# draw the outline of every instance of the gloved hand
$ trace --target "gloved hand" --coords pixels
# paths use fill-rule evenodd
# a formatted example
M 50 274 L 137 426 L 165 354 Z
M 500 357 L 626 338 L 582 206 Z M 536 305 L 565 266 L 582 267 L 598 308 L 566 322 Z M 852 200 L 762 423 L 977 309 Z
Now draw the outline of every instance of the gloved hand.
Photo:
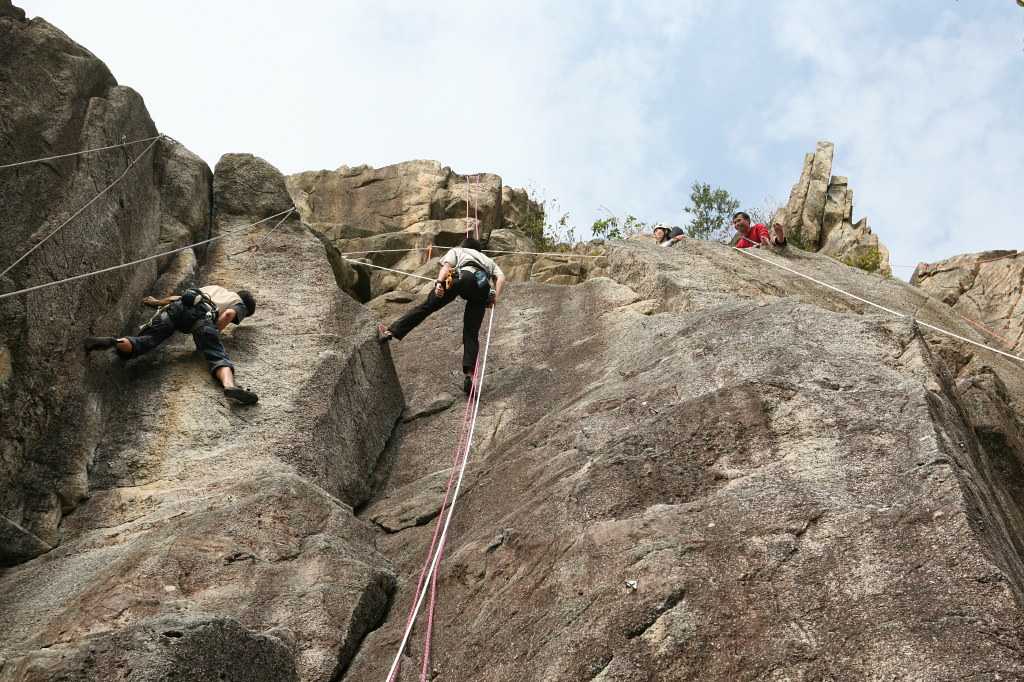
M 495 304 L 497 294 L 495 289 L 491 288 L 489 292 L 487 300 L 487 307 L 491 307 Z

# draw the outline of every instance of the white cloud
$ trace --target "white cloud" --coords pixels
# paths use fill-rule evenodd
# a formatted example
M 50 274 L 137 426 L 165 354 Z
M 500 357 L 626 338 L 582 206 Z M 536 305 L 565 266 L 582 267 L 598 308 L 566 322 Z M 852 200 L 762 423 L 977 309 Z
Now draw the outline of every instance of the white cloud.
M 758 5 L 729 0 L 574 3 L 338 2 L 219 1 L 187 14 L 171 3 L 108 0 L 101 5 L 63 0 L 20 0 L 29 13 L 44 15 L 106 61 L 120 81 L 141 91 L 159 127 L 211 162 L 229 151 L 256 152 L 287 172 L 365 163 L 378 166 L 413 158 L 436 158 L 461 172 L 496 171 L 510 184 L 531 185 L 558 199 L 582 228 L 600 213 L 598 206 L 652 220 L 677 221 L 691 181 L 699 177 L 753 200 L 768 193 L 785 198 L 816 138 L 837 142 L 836 173 L 850 176 L 858 215 L 867 215 L 899 263 L 944 257 L 957 252 L 1015 244 L 1006 227 L 1023 173 L 1021 101 L 1024 22 L 994 20 L 992 10 L 974 12 L 966 1 L 936 12 L 930 3 L 831 3 L 797 0 Z M 1024 18 L 1024 12 L 1005 0 L 1006 16 Z
M 787 4 L 777 15 L 773 30 L 779 49 L 803 62 L 811 76 L 774 101 L 764 124 L 751 128 L 754 139 L 790 140 L 815 136 L 837 142 L 836 174 L 849 175 L 855 192 L 855 213 L 869 216 L 873 227 L 893 251 L 893 262 L 913 265 L 919 260 L 935 260 L 966 251 L 1016 247 L 1020 238 L 1008 227 L 1016 222 L 1019 181 L 1024 175 L 1024 127 L 1019 114 L 1022 66 L 1019 29 L 1012 23 L 972 17 L 969 12 L 922 13 L 918 30 L 908 37 L 885 30 L 886 13 L 862 3 L 822 3 L 801 1 Z
M 652 163 L 669 135 L 656 104 L 669 48 L 681 41 L 710 0 L 636 4 L 617 1 L 602 5 L 536 2 L 510 4 L 439 2 L 314 3 L 240 2 L 206 3 L 198 22 L 160 3 L 108 2 L 102 8 L 115 22 L 98 16 L 95 4 L 23 0 L 30 13 L 44 14 L 106 61 L 120 81 L 142 92 L 158 125 L 213 164 L 223 152 L 246 151 L 261 155 L 287 172 L 365 162 L 377 166 L 413 158 L 436 158 L 461 172 L 496 171 L 512 184 L 531 184 L 558 198 L 580 224 L 588 227 L 600 203 L 622 211 L 660 204 L 688 166 L 682 158 L 671 164 Z

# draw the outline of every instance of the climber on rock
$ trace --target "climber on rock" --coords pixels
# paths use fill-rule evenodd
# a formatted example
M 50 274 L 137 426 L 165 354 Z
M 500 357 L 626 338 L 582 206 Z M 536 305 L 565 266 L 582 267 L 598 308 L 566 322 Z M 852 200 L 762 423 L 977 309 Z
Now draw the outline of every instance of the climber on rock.
M 673 246 L 686 237 L 682 228 L 669 226 L 658 222 L 653 229 L 653 235 L 657 243 L 663 247 L 669 247 Z
M 463 356 L 462 367 L 464 375 L 463 390 L 468 394 L 472 386 L 472 378 L 479 350 L 479 332 L 485 309 L 494 305 L 500 295 L 505 282 L 505 276 L 500 267 L 491 259 L 483 254 L 480 242 L 468 236 L 459 246 L 450 250 L 440 261 L 441 267 L 436 281 L 425 302 L 417 306 L 389 326 L 379 325 L 378 330 L 380 340 L 384 342 L 403 338 L 430 315 L 445 306 L 457 297 L 465 298 L 466 304 L 463 320 Z
M 740 237 L 736 244 L 737 249 L 765 246 L 786 247 L 786 242 L 783 227 L 780 223 L 773 224 L 774 236 L 770 234 L 766 226 L 760 222 L 751 226 L 751 220 L 749 214 L 742 212 L 738 212 L 733 215 L 732 225 Z
M 234 379 L 234 366 L 228 357 L 219 336 L 229 323 L 239 324 L 256 311 L 256 304 L 252 294 L 245 290 L 235 292 L 216 285 L 210 285 L 195 289 L 187 289 L 182 294 L 159 299 L 149 296 L 143 300 L 144 305 L 160 308 L 147 323 L 141 327 L 138 336 L 116 337 L 86 337 L 84 344 L 85 350 L 90 351 L 113 348 L 120 357 L 128 359 L 147 353 L 160 345 L 176 332 L 191 333 L 196 347 L 204 355 L 211 373 L 220 382 L 226 397 L 243 404 L 254 404 L 259 400 L 256 394 L 236 385 Z

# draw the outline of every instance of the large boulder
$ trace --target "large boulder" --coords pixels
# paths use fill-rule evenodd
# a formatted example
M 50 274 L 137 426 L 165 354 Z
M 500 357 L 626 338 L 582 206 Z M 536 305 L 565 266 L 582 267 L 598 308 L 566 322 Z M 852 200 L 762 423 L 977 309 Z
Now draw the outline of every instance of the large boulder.
M 869 271 L 891 276 L 888 250 L 872 231 L 866 218 L 853 222 L 853 192 L 846 177 L 831 175 L 835 147 L 831 142 L 819 141 L 814 153 L 806 154 L 800 178 L 792 188 L 788 202 L 772 219 L 783 224 L 792 240 L 808 250 L 821 252 L 845 263 Z
M 285 183 L 285 178 L 278 169 L 262 158 L 246 153 L 231 153 L 223 155 L 215 166 L 213 184 L 213 197 L 214 211 L 219 214 L 253 216 L 260 219 L 280 213 L 294 207 Z
M 80 339 L 89 334 L 126 332 L 139 315 L 137 302 L 167 264 L 154 261 L 82 281 L 0 300 L 0 563 L 15 562 L 51 549 L 60 541 L 59 522 L 88 495 L 87 471 L 109 403 L 120 390 L 88 370 Z M 3 271 L 92 200 L 96 201 L 0 279 L 0 294 L 108 267 L 156 253 L 165 245 L 179 245 L 203 231 L 209 220 L 202 214 L 209 197 L 202 180 L 210 174 L 204 163 L 170 141 L 153 139 L 103 151 L 0 170 L 4 189 L 0 196 L 0 211 L 5 217 L 0 239 Z M 6 1 L 0 7 L 0 88 L 0 163 L 15 162 L 150 138 L 158 134 L 140 95 L 119 84 L 100 60 L 41 18 L 25 21 L 23 13 Z M 100 189 L 114 185 L 97 199 Z
M 514 283 L 497 308 L 471 459 L 441 564 L 430 669 L 438 679 L 508 680 L 678 680 L 789 679 L 987 679 L 1024 677 L 1019 600 L 1024 592 L 1024 504 L 1019 494 L 1021 437 L 1011 396 L 1023 395 L 1021 372 L 1011 361 L 925 330 L 722 245 L 689 240 L 669 251 L 638 241 L 608 247 L 608 275 L 572 287 Z M 452 304 L 393 346 L 409 408 L 385 455 L 392 468 L 389 480 L 362 514 L 381 528 L 377 547 L 398 567 L 400 588 L 386 623 L 368 637 L 346 679 L 383 679 L 399 642 L 444 493 L 463 402 L 450 400 L 458 391 L 460 305 Z M 926 306 L 927 296 L 903 283 L 870 276 L 817 254 L 793 253 L 767 258 L 953 331 L 978 339 L 948 308 Z M 423 626 L 417 627 L 402 672 L 414 680 L 422 651 Z M 985 364 L 954 364 L 947 359 L 967 354 Z

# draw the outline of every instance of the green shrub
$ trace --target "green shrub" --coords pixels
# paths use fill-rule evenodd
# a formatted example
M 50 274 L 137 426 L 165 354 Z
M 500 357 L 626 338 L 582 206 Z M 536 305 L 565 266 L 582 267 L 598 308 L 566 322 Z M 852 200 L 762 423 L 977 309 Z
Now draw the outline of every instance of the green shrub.
M 842 259 L 842 262 L 850 266 L 858 268 L 867 272 L 877 272 L 881 264 L 881 251 L 876 247 L 871 247 L 866 251 L 859 255 L 851 255 Z

